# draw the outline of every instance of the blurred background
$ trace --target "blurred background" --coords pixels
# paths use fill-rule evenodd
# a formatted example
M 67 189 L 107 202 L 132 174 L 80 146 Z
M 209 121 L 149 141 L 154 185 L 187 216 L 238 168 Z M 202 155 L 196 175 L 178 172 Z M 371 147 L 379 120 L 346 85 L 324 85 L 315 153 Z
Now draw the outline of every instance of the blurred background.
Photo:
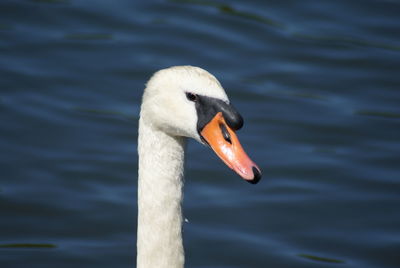
M 175 65 L 196 65 L 208 70 L 220 80 L 233 103 L 245 118 L 245 126 L 238 134 L 246 150 L 264 171 L 263 181 L 254 186 L 244 182 L 224 165 L 208 148 L 192 141 L 188 147 L 184 208 L 184 239 L 187 267 L 400 267 L 400 157 L 400 2 L 395 0 L 335 1 L 276 1 L 178 0 L 174 1 L 36 0 L 1 0 L 0 8 L 0 267 L 134 267 L 136 254 L 137 126 L 141 97 L 145 83 L 156 70 Z

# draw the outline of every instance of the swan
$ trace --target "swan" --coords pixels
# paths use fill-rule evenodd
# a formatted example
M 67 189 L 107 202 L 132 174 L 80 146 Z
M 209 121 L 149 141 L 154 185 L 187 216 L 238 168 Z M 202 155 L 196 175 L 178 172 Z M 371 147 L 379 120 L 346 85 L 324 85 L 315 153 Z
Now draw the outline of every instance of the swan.
M 192 138 L 209 147 L 219 156 L 226 165 L 232 169 L 245 180 L 254 184 L 260 180 L 261 172 L 259 168 L 247 155 L 240 144 L 235 132 L 243 126 L 243 119 L 231 104 L 223 88 L 217 79 L 207 71 L 198 67 L 190 66 L 175 66 L 156 72 L 148 81 L 143 94 L 139 122 L 138 145 L 139 164 L 138 177 L 138 209 L 137 244 L 137 268 L 180 268 L 184 266 L 184 251 L 182 241 L 182 214 L 181 209 L 185 145 L 187 137 Z

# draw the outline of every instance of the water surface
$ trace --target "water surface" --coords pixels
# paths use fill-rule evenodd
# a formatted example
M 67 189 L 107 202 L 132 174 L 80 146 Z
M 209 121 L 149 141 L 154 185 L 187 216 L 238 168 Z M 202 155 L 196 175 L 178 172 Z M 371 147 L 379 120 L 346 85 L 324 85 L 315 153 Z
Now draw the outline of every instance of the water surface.
M 184 208 L 184 233 L 187 267 L 400 267 L 400 185 L 399 181 L 400 121 L 400 52 L 399 25 L 400 4 L 396 1 L 227 1 L 197 0 L 153 1 L 3 0 L 0 4 L 0 211 L 0 267 L 134 267 L 136 250 L 137 124 L 142 91 L 147 80 L 156 70 L 174 65 L 190 64 L 205 68 L 219 78 L 234 104 L 245 118 L 245 126 L 239 133 L 242 144 L 264 172 L 264 179 L 255 186 L 244 183 L 207 148 L 192 141 L 188 147 Z

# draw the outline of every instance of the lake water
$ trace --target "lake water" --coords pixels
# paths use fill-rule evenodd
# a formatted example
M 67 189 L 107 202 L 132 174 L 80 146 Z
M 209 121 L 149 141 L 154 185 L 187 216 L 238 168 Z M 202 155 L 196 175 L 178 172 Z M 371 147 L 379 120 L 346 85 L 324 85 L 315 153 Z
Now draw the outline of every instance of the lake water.
M 245 118 L 245 126 L 238 134 L 246 150 L 264 171 L 264 177 L 258 185 L 247 184 L 225 166 L 208 148 L 192 141 L 188 147 L 184 208 L 184 238 L 187 267 L 358 267 L 363 268 L 400 267 L 400 2 L 387 0 L 343 1 L 230 1 L 204 0 L 152 1 L 2 0 L 0 8 L 0 267 L 134 267 L 136 251 L 137 132 L 139 107 L 145 82 L 156 70 L 174 65 L 188 64 L 203 67 L 219 78 L 233 103 Z

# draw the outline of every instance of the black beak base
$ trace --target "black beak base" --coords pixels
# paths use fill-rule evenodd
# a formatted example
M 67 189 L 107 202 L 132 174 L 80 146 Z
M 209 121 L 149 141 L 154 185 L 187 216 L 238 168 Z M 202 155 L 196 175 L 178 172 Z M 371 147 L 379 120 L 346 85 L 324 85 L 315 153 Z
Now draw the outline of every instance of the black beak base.
M 222 112 L 224 118 L 229 127 L 235 130 L 242 128 L 244 122 L 242 117 L 232 105 L 225 102 L 219 99 L 214 98 L 206 96 L 197 95 L 196 105 L 196 109 L 198 117 L 197 128 L 198 133 L 200 134 L 205 125 L 211 121 L 218 112 Z

